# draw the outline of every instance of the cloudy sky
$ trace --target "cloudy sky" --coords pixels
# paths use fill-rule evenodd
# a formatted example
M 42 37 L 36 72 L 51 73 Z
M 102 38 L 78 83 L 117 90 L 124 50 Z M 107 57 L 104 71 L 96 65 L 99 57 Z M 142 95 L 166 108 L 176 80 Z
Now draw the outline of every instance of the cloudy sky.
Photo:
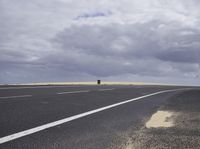
M 0 0 L 0 83 L 18 83 L 41 82 L 78 81 L 93 81 L 100 79 L 107 81 L 118 81 L 172 83 L 196 85 L 200 85 L 200 0 L 93 0 L 35 0 L 31 1 L 25 0 Z

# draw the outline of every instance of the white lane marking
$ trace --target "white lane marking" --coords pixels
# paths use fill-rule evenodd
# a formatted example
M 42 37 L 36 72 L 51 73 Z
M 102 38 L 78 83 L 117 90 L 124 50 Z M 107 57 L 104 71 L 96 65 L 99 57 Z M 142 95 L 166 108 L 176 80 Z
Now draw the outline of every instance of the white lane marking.
M 107 91 L 114 90 L 114 88 L 110 88 L 112 89 L 98 89 L 98 91 Z
M 66 118 L 53 122 L 45 124 L 41 126 L 40 126 L 30 129 L 23 131 L 10 135 L 0 138 L 0 144 L 14 140 L 31 134 L 47 129 L 53 127 L 78 119 L 95 113 L 109 109 L 115 107 L 131 102 L 137 100 L 152 96 L 157 95 L 162 93 L 178 91 L 179 90 L 183 90 L 192 89 L 190 88 L 185 88 L 183 89 L 177 89 L 161 91 L 153 93 L 143 96 L 135 98 L 121 102 L 107 106 L 103 107 L 93 110 L 83 113 Z
M 56 93 L 59 94 L 68 94 L 81 93 L 90 92 L 90 90 L 83 90 L 81 91 L 74 91 L 64 92 Z
M 71 87 L 82 87 L 80 86 L 34 86 L 30 87 L 1 87 L 0 90 L 14 89 L 26 89 L 39 88 L 58 88 Z
M 17 96 L 10 96 L 4 97 L 0 97 L 0 99 L 5 99 L 18 98 L 31 97 L 33 96 L 31 95 L 21 95 Z

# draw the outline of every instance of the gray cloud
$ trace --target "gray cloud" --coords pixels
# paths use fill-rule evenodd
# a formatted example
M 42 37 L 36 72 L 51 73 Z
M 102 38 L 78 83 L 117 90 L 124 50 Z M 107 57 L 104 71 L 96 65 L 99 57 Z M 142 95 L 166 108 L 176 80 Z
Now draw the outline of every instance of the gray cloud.
M 108 26 L 88 25 L 90 26 L 74 26 L 63 31 L 57 35 L 54 42 L 62 49 L 63 53 L 75 53 L 82 54 L 86 56 L 87 62 L 81 61 L 79 65 L 87 64 L 81 68 L 85 68 L 85 70 L 93 75 L 101 76 L 101 72 L 105 75 L 122 74 L 131 73 L 131 74 L 155 76 L 165 75 L 171 75 L 173 76 L 175 72 L 166 71 L 166 69 L 161 67 L 167 65 L 173 71 L 181 72 L 179 75 L 183 75 L 181 69 L 182 68 L 174 67 L 173 63 L 184 63 L 199 64 L 199 53 L 198 49 L 192 49 L 194 46 L 190 43 L 198 40 L 197 32 L 193 36 L 189 35 L 189 36 L 194 39 L 188 42 L 188 36 L 185 35 L 185 38 L 181 36 L 181 40 L 177 39 L 172 40 L 175 34 L 177 35 L 181 32 L 185 31 L 185 29 L 172 30 L 163 36 L 159 28 L 160 25 L 163 25 L 163 22 L 153 21 L 143 24 L 119 25 L 116 24 Z M 96 69 L 98 66 L 106 69 L 105 73 L 103 70 L 98 73 Z M 178 50 L 177 47 L 182 46 L 184 42 L 188 46 Z M 90 71 L 87 70 L 87 65 L 90 69 Z M 111 69 L 112 73 L 108 73 Z M 170 25 L 169 23 L 164 26 Z M 75 59 L 74 57 L 75 61 L 80 61 Z M 151 66 L 155 66 L 156 64 L 156 68 Z M 176 45 L 173 44 L 176 42 Z

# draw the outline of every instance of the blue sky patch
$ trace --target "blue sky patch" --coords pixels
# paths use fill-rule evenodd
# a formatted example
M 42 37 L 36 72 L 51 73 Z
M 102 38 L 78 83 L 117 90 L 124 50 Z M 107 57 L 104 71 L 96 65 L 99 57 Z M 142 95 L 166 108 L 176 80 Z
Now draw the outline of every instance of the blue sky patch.
M 76 17 L 75 20 L 84 19 L 90 18 L 103 17 L 108 16 L 112 14 L 110 11 L 92 11 L 94 12 L 90 12 L 82 14 Z

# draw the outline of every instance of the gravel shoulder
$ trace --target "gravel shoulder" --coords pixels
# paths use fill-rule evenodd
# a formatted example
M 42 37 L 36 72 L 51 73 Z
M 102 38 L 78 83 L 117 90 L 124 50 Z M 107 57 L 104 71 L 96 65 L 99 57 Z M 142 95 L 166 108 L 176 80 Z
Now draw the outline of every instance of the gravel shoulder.
M 133 136 L 131 136 L 125 148 L 128 149 L 134 148 L 135 149 L 142 149 L 146 148 L 151 149 L 170 149 L 174 148 L 179 149 L 194 149 L 200 148 L 200 90 L 188 90 L 190 91 L 185 91 L 178 94 L 169 99 L 166 104 L 160 107 L 158 111 L 163 111 L 172 113 L 171 117 L 166 117 L 165 121 L 173 123 L 173 125 L 169 127 L 160 126 L 156 127 L 148 128 L 145 125 L 151 118 L 147 118 L 144 120 L 144 126 L 139 129 L 135 132 Z

